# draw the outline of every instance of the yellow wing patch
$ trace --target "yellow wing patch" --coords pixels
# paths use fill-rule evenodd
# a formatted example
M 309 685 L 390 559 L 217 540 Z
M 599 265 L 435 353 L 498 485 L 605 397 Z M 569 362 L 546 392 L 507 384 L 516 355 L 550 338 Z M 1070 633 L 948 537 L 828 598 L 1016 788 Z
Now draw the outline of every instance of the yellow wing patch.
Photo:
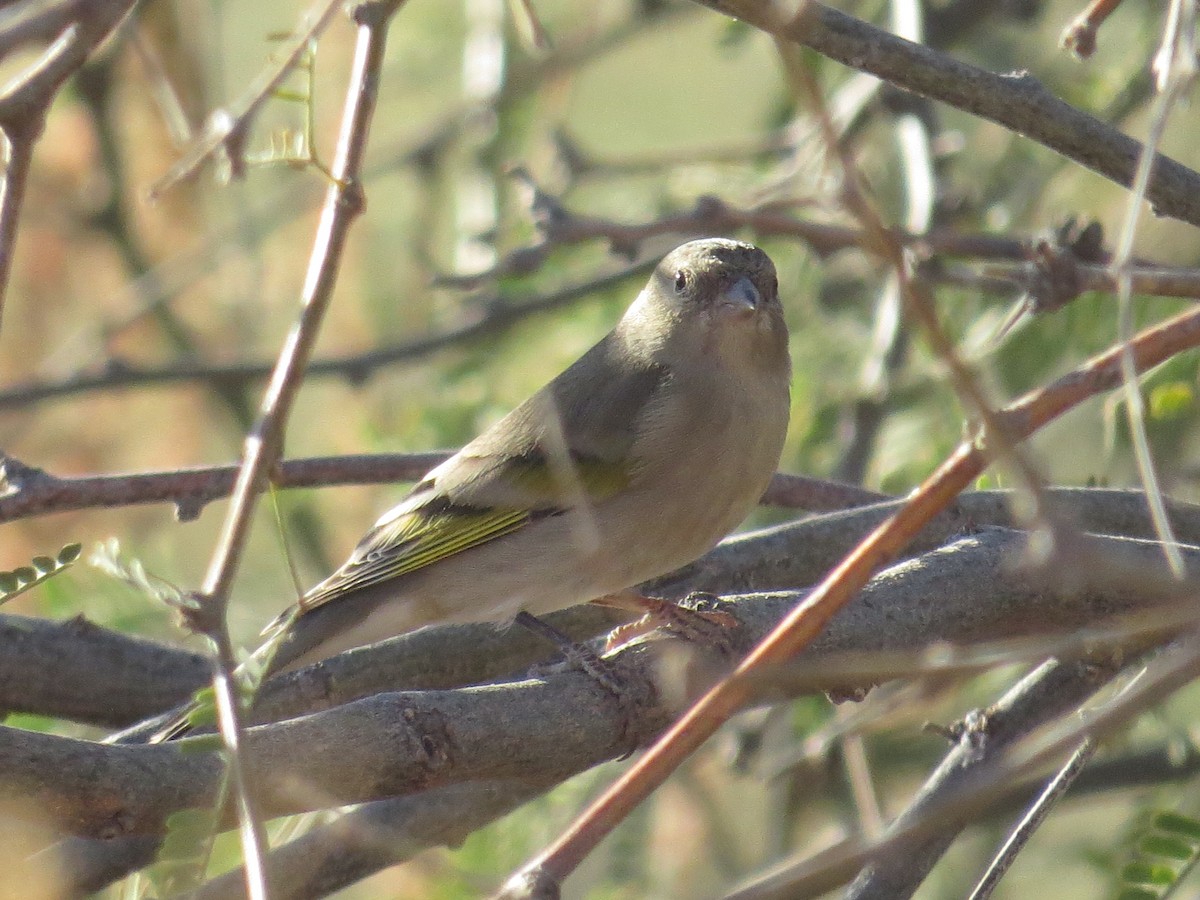
M 508 476 L 512 483 L 529 492 L 540 500 L 565 505 L 571 500 L 571 488 L 577 484 L 586 499 L 594 502 L 607 499 L 627 487 L 631 480 L 627 466 L 574 455 L 566 463 L 566 474 L 553 469 L 539 456 L 513 459 L 509 464 Z
M 448 506 L 442 511 L 432 512 L 419 508 L 397 518 L 369 534 L 346 563 L 324 581 L 313 588 L 300 602 L 301 612 L 307 611 L 337 598 L 348 592 L 375 586 L 520 529 L 534 517 L 528 510 L 508 509 L 481 510 Z

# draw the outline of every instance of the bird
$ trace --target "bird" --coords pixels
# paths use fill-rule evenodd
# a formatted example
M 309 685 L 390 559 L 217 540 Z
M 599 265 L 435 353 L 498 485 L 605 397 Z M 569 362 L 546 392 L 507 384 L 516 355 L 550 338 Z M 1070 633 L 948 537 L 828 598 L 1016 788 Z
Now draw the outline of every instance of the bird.
M 265 674 L 285 673 L 349 650 L 436 623 L 492 622 L 500 625 L 616 594 L 687 564 L 710 549 L 743 520 L 761 497 L 780 459 L 789 422 L 791 366 L 776 269 L 766 253 L 750 243 L 710 237 L 685 243 L 665 256 L 614 328 L 558 376 L 421 479 L 399 503 L 382 515 L 340 567 L 306 593 L 268 628 Z

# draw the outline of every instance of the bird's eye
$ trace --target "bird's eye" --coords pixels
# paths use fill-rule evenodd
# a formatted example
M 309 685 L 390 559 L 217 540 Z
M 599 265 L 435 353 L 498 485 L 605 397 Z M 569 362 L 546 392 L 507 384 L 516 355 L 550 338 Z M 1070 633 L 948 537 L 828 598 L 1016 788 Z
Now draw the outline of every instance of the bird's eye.
M 675 274 L 674 279 L 674 288 L 677 294 L 682 294 L 686 289 L 688 284 L 688 280 L 686 272 L 682 270 L 678 270 Z

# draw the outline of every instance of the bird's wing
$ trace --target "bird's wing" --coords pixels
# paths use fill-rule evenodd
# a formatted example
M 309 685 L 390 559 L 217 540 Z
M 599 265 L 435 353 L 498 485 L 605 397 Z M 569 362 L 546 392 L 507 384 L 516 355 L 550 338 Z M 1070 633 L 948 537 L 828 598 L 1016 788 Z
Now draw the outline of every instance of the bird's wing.
M 416 570 L 452 555 L 522 528 L 537 515 L 553 514 L 551 509 L 536 511 L 513 508 L 482 509 L 453 505 L 434 496 L 424 503 L 413 504 L 414 497 L 388 515 L 368 533 L 341 567 L 305 595 L 300 604 L 302 611 L 308 611 L 352 591 L 376 585 Z
M 616 367 L 621 376 L 585 382 L 577 376 L 586 356 L 543 389 L 426 476 L 401 503 L 383 516 L 339 569 L 307 593 L 300 603 L 301 614 L 354 591 L 380 584 L 517 531 L 532 522 L 610 497 L 627 485 L 632 473 L 629 453 L 635 438 L 638 412 L 646 407 L 664 380 L 666 373 L 656 367 Z M 610 336 L 589 351 L 589 356 L 612 352 Z

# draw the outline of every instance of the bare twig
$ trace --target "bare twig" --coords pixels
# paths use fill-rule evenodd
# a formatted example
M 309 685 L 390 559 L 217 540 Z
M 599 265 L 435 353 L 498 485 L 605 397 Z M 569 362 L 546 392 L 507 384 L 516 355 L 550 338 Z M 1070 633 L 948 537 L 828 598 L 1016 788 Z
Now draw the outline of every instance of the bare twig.
M 646 260 L 625 266 L 614 272 L 516 303 L 503 296 L 480 298 L 464 323 L 443 333 L 430 335 L 392 346 L 346 356 L 315 361 L 309 365 L 307 377 L 336 376 L 357 383 L 366 381 L 379 367 L 421 359 L 434 352 L 479 338 L 502 333 L 523 322 L 528 316 L 562 308 L 593 294 L 608 289 L 649 271 L 657 260 Z M 273 365 L 264 362 L 220 364 L 181 360 L 165 366 L 135 366 L 116 359 L 97 370 L 77 373 L 57 381 L 35 382 L 0 391 L 0 409 L 27 406 L 49 398 L 71 396 L 85 392 L 190 382 L 241 382 L 259 380 L 271 374 Z
M 1116 294 L 1119 288 L 1118 279 L 1109 267 L 1083 263 L 1067 254 L 1057 253 L 1054 257 L 1055 272 L 1049 272 L 1045 261 L 1040 258 L 1030 263 L 1011 265 L 988 263 L 980 266 L 979 275 L 984 278 L 1006 281 L 1013 287 L 1029 294 L 1035 312 L 1049 312 L 1087 291 Z M 1128 271 L 1132 292 L 1141 295 L 1200 300 L 1200 269 L 1192 268 L 1131 266 Z M 934 281 L 941 280 L 952 272 L 932 272 L 925 276 Z
M 51 103 L 65 82 L 125 19 L 134 4 L 133 0 L 102 0 L 78 6 L 79 17 L 61 21 L 62 29 L 40 58 L 0 93 L 0 131 L 4 135 L 6 156 L 3 185 L 0 189 L 0 314 L 3 310 L 5 296 L 10 277 L 20 214 L 34 146 L 41 135 Z
M 0 453 L 0 522 L 83 509 L 106 508 L 155 503 L 174 503 L 180 521 L 195 519 L 209 502 L 230 495 L 238 467 L 231 465 L 188 468 L 172 471 L 86 476 L 55 476 Z M 319 487 L 354 484 L 374 484 L 416 481 L 451 454 L 449 450 L 422 453 L 354 455 L 285 460 L 277 464 L 271 482 L 275 488 Z M 761 501 L 765 505 L 820 511 L 866 505 L 889 499 L 886 495 L 842 483 L 800 475 L 775 473 Z
M 215 648 L 213 685 L 218 724 L 228 752 L 228 770 L 232 794 L 238 809 L 245 863 L 247 888 L 252 897 L 265 896 L 265 874 L 261 866 L 267 842 L 254 808 L 240 753 L 241 733 L 238 693 L 234 685 L 236 662 L 226 618 L 229 594 L 249 530 L 257 497 L 282 453 L 284 429 L 332 293 L 351 223 L 363 209 L 362 162 L 377 100 L 388 22 L 403 0 L 361 3 L 350 11 L 358 30 L 358 41 L 344 109 L 342 125 L 331 171 L 334 179 L 328 189 L 304 285 L 301 314 L 277 362 L 261 408 L 260 418 L 247 438 L 222 533 L 213 554 L 203 587 L 189 613 L 191 627 L 211 640 Z
M 1122 0 L 1091 0 L 1083 12 L 1066 27 L 1060 37 L 1060 46 L 1072 52 L 1081 59 L 1087 59 L 1095 53 L 1098 30 L 1116 8 L 1120 6 Z
M 226 153 L 233 175 L 238 178 L 245 169 L 244 150 L 247 133 L 261 107 L 267 102 L 309 49 L 310 45 L 326 28 L 341 5 L 335 0 L 317 0 L 304 17 L 308 23 L 294 35 L 290 43 L 245 91 L 244 95 L 226 107 L 214 111 L 202 131 L 168 172 L 149 188 L 149 199 L 156 199 L 178 182 L 187 177 L 215 153 L 222 150 Z
M 862 480 L 873 452 L 876 436 L 884 421 L 891 382 L 906 362 L 909 339 L 899 276 L 894 272 L 889 275 L 875 302 L 875 318 L 870 353 L 863 362 L 858 396 L 850 409 L 850 434 L 837 469 L 838 477 L 856 483 Z M 936 222 L 938 187 L 931 148 L 932 104 L 919 100 L 897 114 L 894 129 L 903 167 L 905 191 L 905 228 L 910 233 L 927 233 Z M 919 43 L 923 40 L 923 16 L 918 4 L 908 0 L 891 3 L 893 27 L 898 35 Z M 830 122 L 836 124 L 837 119 L 830 113 Z
M 951 753 L 965 763 L 957 768 L 948 756 L 922 793 L 920 813 L 896 822 L 882 840 L 869 844 L 844 844 L 807 861 L 784 864 L 754 884 L 728 896 L 733 900 L 768 900 L 820 894 L 849 879 L 867 863 L 889 860 L 890 881 L 871 880 L 871 896 L 892 900 L 918 884 L 966 819 L 1014 791 L 1014 779 L 1041 769 L 1073 751 L 1085 737 L 1099 740 L 1194 680 L 1200 669 L 1200 653 L 1194 640 L 1180 641 L 1147 664 L 1144 672 L 1114 700 L 1061 722 L 1048 732 L 1035 730 L 1045 719 L 1046 708 L 1070 708 L 1086 696 L 1088 686 L 1105 677 L 1105 670 L 1087 662 L 1049 664 L 1012 690 L 1003 702 L 1014 716 L 1015 728 L 1006 724 L 1005 730 L 1021 740 L 993 743 L 992 716 L 977 719 L 985 728 L 984 752 L 968 744 Z
M 182 521 L 194 519 L 209 502 L 230 495 L 237 472 L 236 465 L 206 466 L 172 471 L 84 476 L 55 476 L 0 454 L 0 484 L 5 488 L 0 497 L 0 522 L 90 508 L 106 508 L 155 503 L 173 503 Z M 272 483 L 276 488 L 289 488 L 415 481 L 450 455 L 447 451 L 422 453 L 357 455 L 295 459 L 280 462 L 274 471 Z
M 1010 868 L 1017 855 L 1056 804 L 1074 784 L 1094 754 L 1097 746 L 1095 741 L 1089 738 L 1084 740 L 1076 751 L 1048 784 L 1009 836 L 970 895 L 968 900 L 988 900 L 1005 872 Z
M 1196 11 L 1192 0 L 1172 0 L 1162 44 L 1156 63 L 1160 91 L 1153 108 L 1146 144 L 1140 152 L 1112 269 L 1118 285 L 1118 339 L 1123 342 L 1122 368 L 1125 408 L 1137 466 L 1167 559 L 1179 576 L 1183 575 L 1182 561 L 1175 549 L 1175 539 L 1163 506 L 1162 495 L 1145 427 L 1145 410 L 1132 353 L 1129 345 L 1133 332 L 1132 282 L 1126 272 L 1132 261 L 1132 253 L 1143 203 L 1146 198 L 1160 143 L 1166 127 L 1170 111 L 1193 80 L 1196 72 L 1195 43 Z
M 806 861 L 786 861 L 727 895 L 733 900 L 782 900 L 786 897 L 811 897 L 846 881 L 865 865 L 874 862 L 848 890 L 853 899 L 880 898 L 895 900 L 909 895 L 965 821 L 1018 788 L 1012 773 L 1000 764 L 1028 733 L 1076 707 L 1116 674 L 1116 667 L 1085 660 L 1067 662 L 1049 661 L 1009 690 L 1004 697 L 984 711 L 968 715 L 957 729 L 956 745 L 928 781 L 920 797 L 879 841 L 841 844 Z
M 1041 476 L 1010 434 L 1005 423 L 996 414 L 974 374 L 961 358 L 941 323 L 928 287 L 916 277 L 912 261 L 888 230 L 865 188 L 865 182 L 849 152 L 839 141 L 819 87 L 811 70 L 798 56 L 799 49 L 777 38 L 786 68 L 794 83 L 794 88 L 813 111 L 830 158 L 837 161 L 843 180 L 843 200 L 848 210 L 871 237 L 876 250 L 889 264 L 906 312 L 919 326 L 928 345 L 947 368 L 952 386 L 966 408 L 981 423 L 981 431 L 991 445 L 990 452 L 1015 473 L 1021 487 L 1034 507 L 1029 518 L 1040 527 L 1054 526 L 1047 510 Z M 924 132 L 917 132 L 908 149 L 926 159 L 921 167 L 927 170 L 932 166 Z M 922 175 L 923 180 L 929 182 L 932 194 L 932 175 Z
M 32 43 L 49 43 L 59 36 L 77 20 L 89 12 L 87 0 L 56 0 L 56 2 L 26 3 L 7 3 L 0 12 L 0 57 L 6 57 L 20 47 Z
M 744 228 L 761 237 L 789 237 L 802 241 L 821 257 L 851 248 L 874 249 L 871 235 L 864 229 L 795 217 L 793 201 L 774 201 L 739 207 L 711 194 L 699 197 L 691 209 L 670 213 L 646 222 L 625 222 L 573 212 L 553 196 L 533 183 L 527 174 L 517 170 L 530 193 L 530 205 L 540 238 L 533 244 L 514 250 L 487 271 L 463 275 L 443 275 L 440 284 L 460 288 L 474 288 L 500 277 L 531 274 L 541 267 L 554 250 L 602 239 L 614 253 L 631 257 L 638 255 L 644 242 L 666 235 L 690 236 L 733 233 Z M 985 234 L 964 234 L 950 229 L 928 230 L 895 231 L 895 238 L 923 255 L 943 255 L 1012 260 L 1028 258 L 1028 240 Z

